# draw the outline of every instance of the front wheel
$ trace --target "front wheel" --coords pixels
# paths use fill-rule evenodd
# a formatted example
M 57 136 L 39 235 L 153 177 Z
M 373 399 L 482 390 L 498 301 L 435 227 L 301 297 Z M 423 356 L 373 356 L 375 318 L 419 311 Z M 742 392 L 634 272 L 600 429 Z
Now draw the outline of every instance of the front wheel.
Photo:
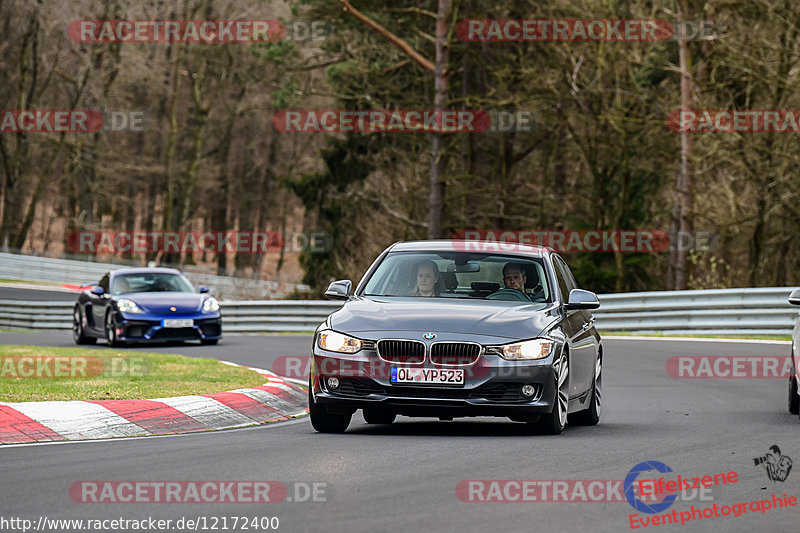
M 570 425 L 584 425 L 588 426 L 595 425 L 599 422 L 601 411 L 602 375 L 602 359 L 599 353 L 596 361 L 591 398 L 589 408 L 569 416 Z
M 324 405 L 319 405 L 314 401 L 313 394 L 313 385 L 310 381 L 308 394 L 309 412 L 312 426 L 317 432 L 324 433 L 344 433 L 349 425 L 352 415 L 350 414 L 333 414 L 328 412 Z
M 204 345 L 214 345 L 218 344 L 219 340 L 220 339 L 201 339 L 201 344 Z
M 111 312 L 106 314 L 105 327 L 106 339 L 108 346 L 113 347 L 117 347 L 121 345 L 121 340 L 120 342 L 117 336 L 116 325 Z
M 569 361 L 567 353 L 562 353 L 558 362 L 554 364 L 555 376 L 556 394 L 554 398 L 554 404 L 551 412 L 542 416 L 539 422 L 533 423 L 536 429 L 544 433 L 554 435 L 560 434 L 566 426 L 569 395 Z

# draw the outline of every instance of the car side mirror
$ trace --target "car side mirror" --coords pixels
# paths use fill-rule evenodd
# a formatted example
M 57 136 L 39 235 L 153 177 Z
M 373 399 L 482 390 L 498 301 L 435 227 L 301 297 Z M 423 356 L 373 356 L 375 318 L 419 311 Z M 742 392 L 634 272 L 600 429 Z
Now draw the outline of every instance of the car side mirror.
M 800 305 L 800 289 L 796 289 L 791 292 L 788 300 L 790 304 L 795 305 Z
M 599 308 L 600 304 L 599 300 L 596 294 L 590 291 L 579 289 L 574 289 L 570 291 L 567 304 L 565 306 L 565 310 L 575 310 L 582 309 L 586 310 Z
M 325 292 L 326 298 L 341 300 L 348 300 L 352 284 L 350 280 L 339 280 L 331 283 Z
M 200 287 L 199 288 L 199 293 L 208 293 L 209 291 L 208 287 L 202 286 Z
M 99 286 L 95 286 L 91 289 L 91 293 L 98 296 L 102 296 L 104 293 L 105 292 L 102 287 Z

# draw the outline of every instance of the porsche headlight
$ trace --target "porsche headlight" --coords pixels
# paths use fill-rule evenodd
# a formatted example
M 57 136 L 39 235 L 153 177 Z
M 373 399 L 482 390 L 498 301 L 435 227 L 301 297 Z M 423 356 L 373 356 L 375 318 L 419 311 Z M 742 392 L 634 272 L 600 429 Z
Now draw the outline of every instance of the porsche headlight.
M 127 299 L 120 299 L 116 304 L 119 311 L 124 313 L 141 314 L 144 312 L 134 301 Z
M 542 359 L 547 357 L 553 352 L 555 345 L 553 341 L 545 339 L 535 339 L 502 346 L 502 351 L 501 356 L 508 360 L 525 360 Z
M 362 341 L 342 334 L 340 333 L 328 330 L 320 333 L 318 339 L 318 346 L 325 350 L 343 353 L 357 353 L 362 347 Z
M 215 298 L 211 297 L 206 299 L 203 303 L 202 312 L 205 313 L 209 313 L 218 311 L 220 307 L 218 300 Z

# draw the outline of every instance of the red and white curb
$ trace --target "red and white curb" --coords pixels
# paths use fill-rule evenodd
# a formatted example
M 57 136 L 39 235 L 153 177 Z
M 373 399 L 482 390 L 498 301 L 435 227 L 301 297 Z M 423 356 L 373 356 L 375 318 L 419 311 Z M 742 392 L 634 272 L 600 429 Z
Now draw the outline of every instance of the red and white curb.
M 67 401 L 0 403 L 0 444 L 97 439 L 187 433 L 249 426 L 290 419 L 307 414 L 307 393 L 305 389 L 266 370 L 246 366 L 267 377 L 267 382 L 260 386 L 212 394 L 141 400 Z

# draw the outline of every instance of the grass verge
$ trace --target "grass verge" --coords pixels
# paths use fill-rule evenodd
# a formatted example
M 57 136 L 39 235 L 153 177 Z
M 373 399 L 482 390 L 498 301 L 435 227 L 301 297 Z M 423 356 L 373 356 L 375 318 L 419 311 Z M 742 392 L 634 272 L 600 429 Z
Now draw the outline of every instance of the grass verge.
M 214 359 L 192 358 L 179 355 L 113 350 L 28 346 L 0 346 L 0 401 L 13 402 L 59 400 L 127 400 L 214 393 L 260 385 L 267 379 L 247 368 L 228 366 Z

